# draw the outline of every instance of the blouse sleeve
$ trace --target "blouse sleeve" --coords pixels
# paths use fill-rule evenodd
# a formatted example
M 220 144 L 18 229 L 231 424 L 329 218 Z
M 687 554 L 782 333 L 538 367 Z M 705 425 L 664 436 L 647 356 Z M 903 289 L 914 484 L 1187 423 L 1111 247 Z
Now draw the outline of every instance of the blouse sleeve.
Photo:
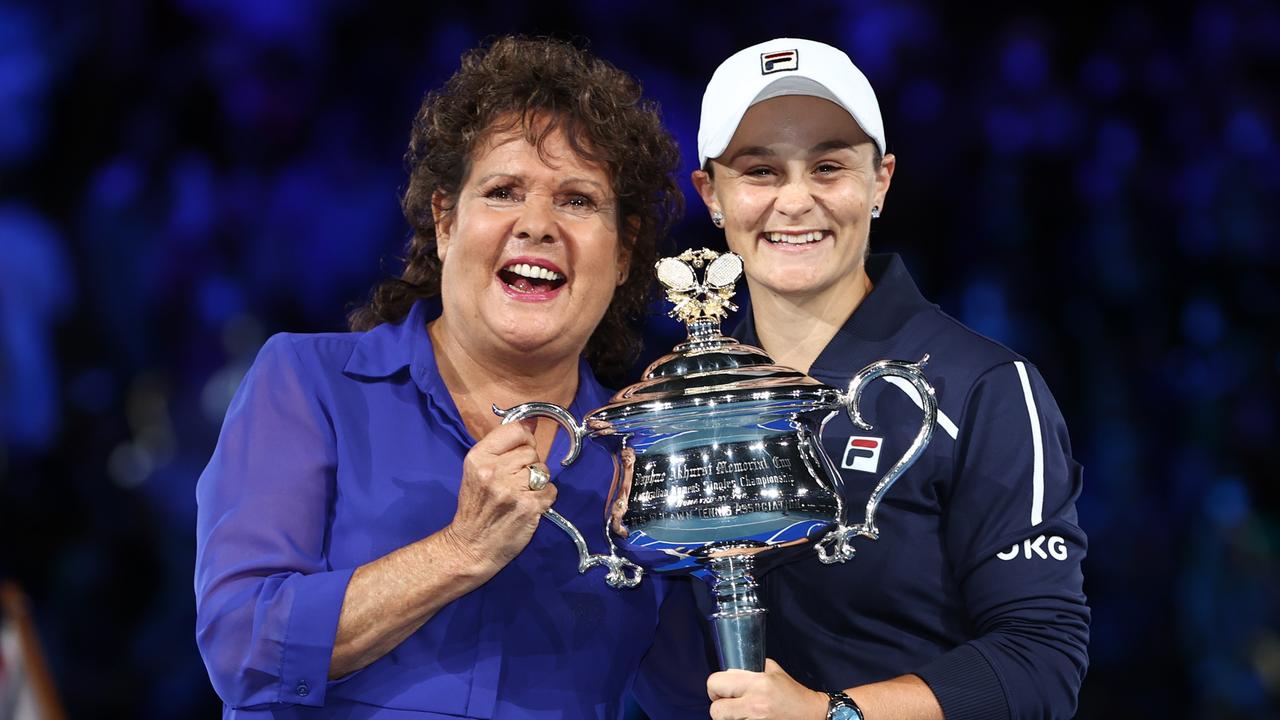
M 676 720 L 706 720 L 710 713 L 710 702 L 706 689 L 706 678 L 717 669 L 713 647 L 706 633 L 706 612 L 700 607 L 696 594 L 702 582 L 690 576 L 665 576 L 655 573 L 651 577 L 664 590 L 654 640 L 639 666 L 632 689 L 633 698 L 649 717 Z
M 1066 427 L 1056 404 L 1035 368 L 1021 361 L 1000 365 L 988 371 L 975 384 L 965 405 L 954 480 L 943 532 L 946 548 L 976 639 L 941 656 L 916 672 L 932 688 L 948 720 L 975 718 L 1066 718 L 1074 716 L 1079 688 L 1086 670 L 1090 614 L 1083 591 L 1081 564 L 1087 549 L 1087 538 L 1078 524 L 1075 503 L 1083 485 L 1081 467 L 1072 459 Z
M 332 425 L 289 335 L 276 335 L 267 342 L 244 379 L 229 408 L 214 452 L 197 485 L 197 551 L 195 573 L 197 643 L 217 694 L 232 707 L 270 706 L 281 703 L 319 706 L 324 704 L 330 661 L 345 590 L 354 568 L 334 570 L 326 559 L 326 532 L 333 499 L 336 452 Z

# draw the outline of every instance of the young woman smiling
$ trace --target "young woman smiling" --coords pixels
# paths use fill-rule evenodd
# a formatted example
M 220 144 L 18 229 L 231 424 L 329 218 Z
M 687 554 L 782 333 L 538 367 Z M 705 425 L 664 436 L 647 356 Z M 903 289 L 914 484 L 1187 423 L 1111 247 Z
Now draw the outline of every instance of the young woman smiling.
M 874 360 L 931 358 L 925 371 L 939 398 L 939 427 L 924 455 L 886 496 L 877 516 L 879 541 L 860 541 L 857 556 L 843 565 L 822 565 L 813 557 L 772 570 L 760 580 L 762 600 L 768 608 L 765 672 L 714 672 L 707 682 L 714 718 L 957 720 L 1072 716 L 1087 663 L 1089 611 L 1082 590 L 1081 561 L 1088 545 L 1073 506 L 1081 486 L 1081 468 L 1071 457 L 1065 424 L 1041 376 L 1026 359 L 960 325 L 922 297 L 897 255 L 868 255 L 869 229 L 883 210 L 897 163 L 887 152 L 879 106 L 869 82 L 843 52 L 822 43 L 784 37 L 744 49 L 721 64 L 705 90 L 698 141 L 700 166 L 692 180 L 731 250 L 743 256 L 751 309 L 736 335 L 762 347 L 776 359 L 837 387 L 846 387 L 853 374 Z M 919 426 L 918 396 L 910 385 L 873 384 L 862 397 L 875 430 L 856 430 L 842 414 L 832 418 L 824 433 L 827 453 L 841 465 L 846 506 L 861 507 L 879 475 L 904 453 Z

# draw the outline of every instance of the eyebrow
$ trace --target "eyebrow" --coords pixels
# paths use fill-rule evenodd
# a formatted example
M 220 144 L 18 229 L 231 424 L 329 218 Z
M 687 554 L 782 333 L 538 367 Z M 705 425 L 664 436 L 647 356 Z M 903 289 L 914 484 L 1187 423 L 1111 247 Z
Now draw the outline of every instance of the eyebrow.
M 562 180 L 559 184 L 559 188 L 564 188 L 569 185 L 577 183 L 587 184 L 593 186 L 598 190 L 603 193 L 608 191 L 606 187 L 597 181 L 587 178 L 571 176 Z
M 497 178 L 516 179 L 517 176 L 507 173 L 491 173 L 476 180 L 475 183 L 478 186 L 482 186 Z
M 767 147 L 761 146 L 749 146 L 740 149 L 731 156 L 726 164 L 731 164 L 741 157 L 747 156 L 760 157 L 772 157 L 777 154 Z
M 819 154 L 833 150 L 850 149 L 854 148 L 853 144 L 846 140 L 833 139 L 819 143 L 810 148 L 809 154 Z

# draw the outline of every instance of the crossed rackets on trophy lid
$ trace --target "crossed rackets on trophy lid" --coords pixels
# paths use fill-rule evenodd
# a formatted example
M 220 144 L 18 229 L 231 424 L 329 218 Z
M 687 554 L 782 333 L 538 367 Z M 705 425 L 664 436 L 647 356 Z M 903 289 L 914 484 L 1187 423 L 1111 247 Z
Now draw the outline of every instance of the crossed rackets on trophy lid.
M 686 323 L 704 320 L 723 320 L 730 311 L 735 311 L 739 308 L 730 300 L 735 293 L 736 282 L 743 274 L 743 262 L 740 256 L 731 252 L 722 254 L 706 248 L 687 250 L 678 256 L 662 258 L 654 266 L 660 283 L 666 288 L 666 299 L 674 305 L 667 315 Z M 703 269 L 703 281 L 699 282 L 695 269 Z

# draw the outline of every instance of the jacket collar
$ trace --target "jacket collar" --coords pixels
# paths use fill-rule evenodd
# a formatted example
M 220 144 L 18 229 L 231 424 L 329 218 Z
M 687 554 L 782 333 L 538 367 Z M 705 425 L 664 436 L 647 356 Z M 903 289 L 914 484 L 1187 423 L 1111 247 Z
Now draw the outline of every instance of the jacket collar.
M 865 341 L 882 342 L 893 336 L 902 326 L 906 319 L 922 310 L 935 307 L 922 296 L 898 254 L 872 254 L 866 261 L 867 272 L 874 286 L 837 333 L 837 338 L 843 337 Z M 732 334 L 743 343 L 759 345 L 753 313 L 748 311 Z M 838 345 L 834 339 L 831 346 Z

